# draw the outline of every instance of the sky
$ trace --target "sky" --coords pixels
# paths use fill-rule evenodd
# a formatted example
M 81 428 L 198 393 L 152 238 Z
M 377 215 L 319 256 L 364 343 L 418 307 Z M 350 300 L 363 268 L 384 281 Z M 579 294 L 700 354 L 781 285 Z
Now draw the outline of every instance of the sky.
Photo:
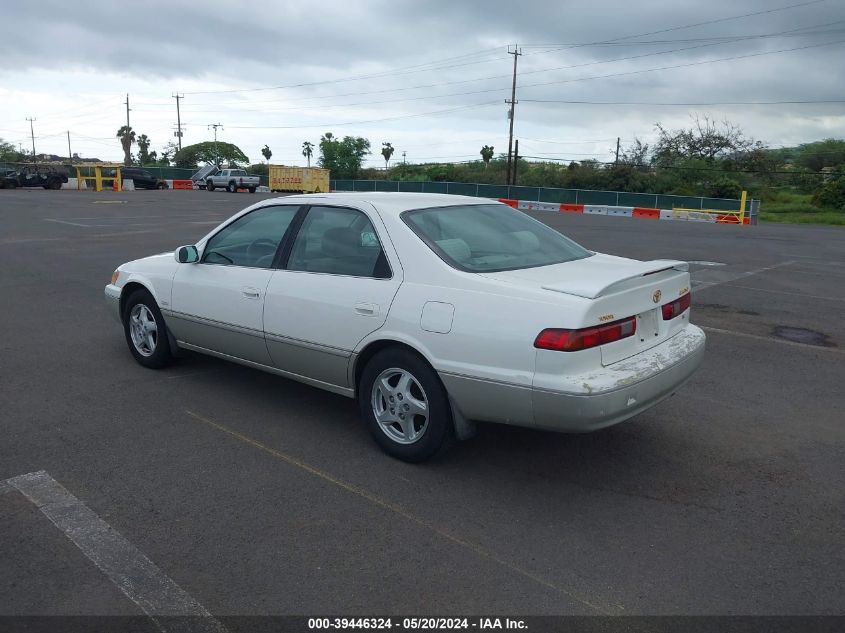
M 302 142 L 318 143 L 322 134 L 363 136 L 372 142 L 367 166 L 383 166 L 382 143 L 390 142 L 395 149 L 392 162 L 451 162 L 477 160 L 485 143 L 505 154 L 508 143 L 508 114 L 515 46 L 519 47 L 514 134 L 525 157 L 560 160 L 613 160 L 617 137 L 623 148 L 637 139 L 654 142 L 656 122 L 670 129 L 689 127 L 696 116 L 730 121 L 774 148 L 845 136 L 845 0 L 646 0 L 542 1 L 290 1 L 261 2 L 150 0 L 140 3 L 38 0 L 4 5 L 0 38 L 0 138 L 31 151 L 30 117 L 37 153 L 68 154 L 68 130 L 73 154 L 120 162 L 123 154 L 116 132 L 125 122 L 127 93 L 131 128 L 150 137 L 154 151 L 173 141 L 177 118 L 175 94 L 180 94 L 183 146 L 215 138 L 211 124 L 219 124 L 218 139 L 238 145 L 254 164 L 263 160 L 260 150 L 267 143 L 275 164 L 304 165 Z

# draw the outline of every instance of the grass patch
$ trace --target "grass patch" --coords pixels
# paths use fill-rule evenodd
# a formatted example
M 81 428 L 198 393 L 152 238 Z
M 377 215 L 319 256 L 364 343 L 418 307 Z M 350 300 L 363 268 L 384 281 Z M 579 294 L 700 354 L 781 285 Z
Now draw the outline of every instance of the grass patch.
M 774 212 L 761 210 L 759 219 L 763 223 L 771 222 L 776 223 L 824 224 L 845 226 L 845 212 L 841 211 L 822 210 L 816 209 L 810 212 L 802 211 L 780 211 Z
M 845 210 L 826 208 L 820 208 L 812 205 L 811 200 L 812 196 L 808 194 L 803 194 L 779 192 L 769 198 L 768 202 L 764 197 L 761 207 L 760 222 L 840 225 L 845 226 Z

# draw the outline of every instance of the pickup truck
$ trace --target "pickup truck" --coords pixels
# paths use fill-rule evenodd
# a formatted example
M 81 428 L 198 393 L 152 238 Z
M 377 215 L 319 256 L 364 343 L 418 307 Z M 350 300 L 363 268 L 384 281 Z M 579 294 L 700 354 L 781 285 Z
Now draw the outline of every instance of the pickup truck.
M 251 193 L 255 193 L 260 181 L 258 176 L 249 176 L 245 170 L 239 169 L 224 169 L 206 177 L 206 190 L 213 191 L 217 188 L 224 188 L 231 193 L 236 193 L 238 189 L 247 189 Z

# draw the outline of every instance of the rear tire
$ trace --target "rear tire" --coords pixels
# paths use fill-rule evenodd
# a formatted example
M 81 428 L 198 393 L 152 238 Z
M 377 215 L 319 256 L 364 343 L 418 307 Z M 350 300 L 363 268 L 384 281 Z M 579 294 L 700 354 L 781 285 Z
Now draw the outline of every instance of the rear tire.
M 254 194 L 256 191 L 256 187 L 251 187 L 248 189 L 250 194 Z
M 124 332 L 130 351 L 137 362 L 146 368 L 158 369 L 168 365 L 172 358 L 165 322 L 153 297 L 148 291 L 139 289 L 133 292 L 127 299 L 123 314 Z
M 55 179 L 49 183 L 49 188 L 53 190 L 60 190 L 62 184 L 61 180 L 57 179 Z
M 414 463 L 428 460 L 438 453 L 445 444 L 453 428 L 452 416 L 447 393 L 436 373 L 427 362 L 413 352 L 402 348 L 392 347 L 379 352 L 366 364 L 358 386 L 358 399 L 360 414 L 379 446 L 388 454 L 403 461 Z
M 236 193 L 237 191 L 237 187 L 236 183 L 232 182 L 230 182 L 227 187 L 227 191 L 231 193 Z

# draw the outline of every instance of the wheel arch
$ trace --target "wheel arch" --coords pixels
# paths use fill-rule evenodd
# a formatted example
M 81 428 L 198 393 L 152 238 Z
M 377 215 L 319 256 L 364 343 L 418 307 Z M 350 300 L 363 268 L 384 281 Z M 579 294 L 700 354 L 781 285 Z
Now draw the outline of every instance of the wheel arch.
M 362 349 L 353 355 L 353 361 L 350 368 L 350 379 L 357 399 L 359 395 L 358 385 L 363 371 L 367 364 L 376 354 L 385 349 L 395 347 L 409 351 L 420 358 L 429 365 L 439 378 L 439 373 L 428 355 L 410 342 L 401 340 L 397 338 L 379 338 L 367 342 Z M 466 419 L 444 385 L 443 386 L 449 400 L 452 417 L 452 425 L 455 436 L 458 440 L 470 439 L 477 433 L 477 426 L 474 421 Z
M 133 293 L 139 290 L 143 290 L 149 293 L 153 298 L 160 312 L 161 308 L 159 299 L 153 288 L 152 283 L 146 283 L 136 278 L 131 278 L 121 289 L 121 293 L 119 301 L 119 311 L 121 322 L 124 318 L 127 300 Z M 180 351 L 175 337 L 167 325 L 167 319 L 165 315 L 161 313 L 161 317 L 164 321 L 171 352 L 172 356 L 182 356 Z

